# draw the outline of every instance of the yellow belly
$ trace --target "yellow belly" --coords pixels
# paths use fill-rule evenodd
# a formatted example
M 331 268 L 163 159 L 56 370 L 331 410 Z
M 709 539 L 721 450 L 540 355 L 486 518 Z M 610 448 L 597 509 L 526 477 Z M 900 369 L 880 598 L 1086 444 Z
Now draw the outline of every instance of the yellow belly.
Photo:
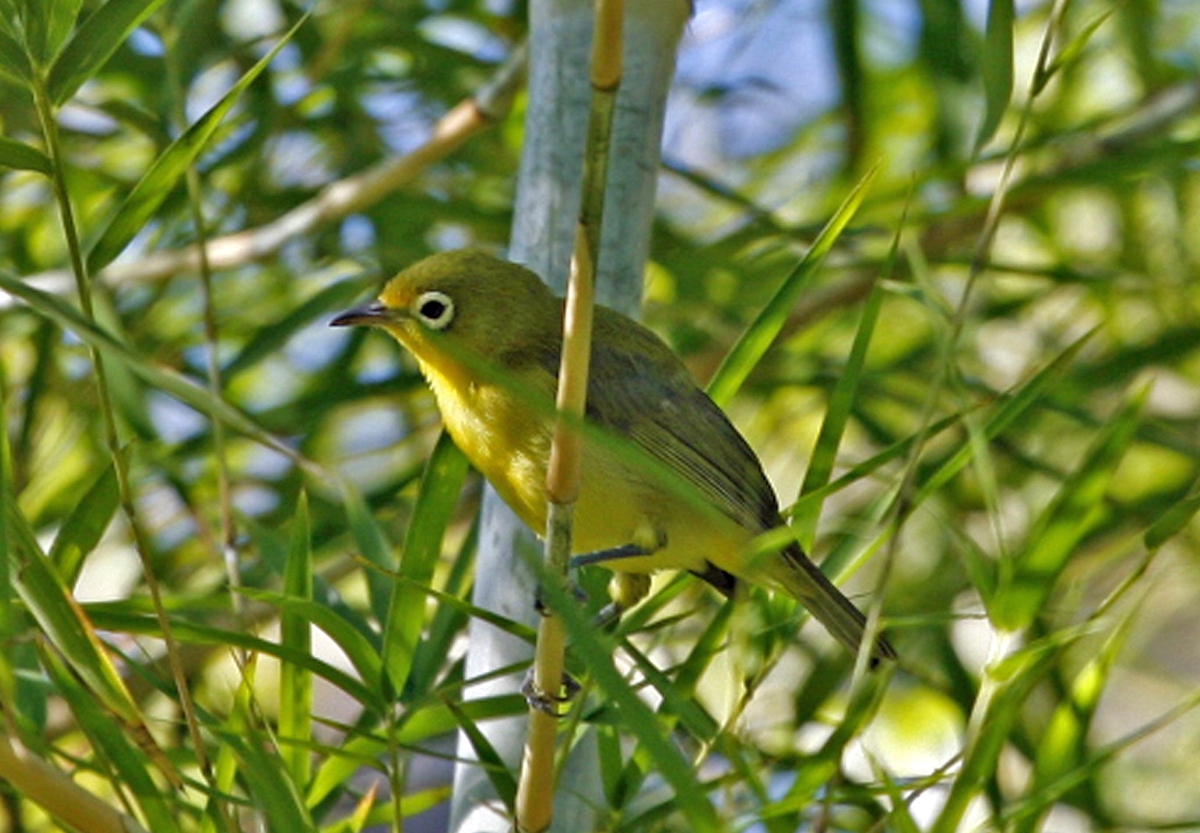
M 573 552 L 579 554 L 659 541 L 663 545 L 648 556 L 616 559 L 604 564 L 611 569 L 638 573 L 666 569 L 703 571 L 708 563 L 735 574 L 743 574 L 741 555 L 755 534 L 715 510 L 699 508 L 652 481 L 651 477 L 595 443 L 585 443 L 581 491 L 574 515 Z M 546 473 L 553 423 L 536 409 L 486 386 L 443 385 L 433 384 L 447 429 L 473 465 L 486 477 L 509 506 L 540 536 L 546 531 Z

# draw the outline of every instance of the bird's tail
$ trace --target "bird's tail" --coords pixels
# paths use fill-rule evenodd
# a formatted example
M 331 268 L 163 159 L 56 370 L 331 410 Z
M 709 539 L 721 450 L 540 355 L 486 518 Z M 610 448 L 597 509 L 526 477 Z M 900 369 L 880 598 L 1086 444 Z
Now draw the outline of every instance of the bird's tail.
M 798 545 L 793 544 L 782 551 L 780 557 L 771 559 L 769 574 L 803 605 L 836 638 L 851 650 L 857 652 L 865 634 L 866 617 L 825 575 L 817 566 L 806 557 Z M 876 639 L 872 655 L 872 668 L 882 660 L 896 660 L 897 653 L 886 637 L 880 635 Z

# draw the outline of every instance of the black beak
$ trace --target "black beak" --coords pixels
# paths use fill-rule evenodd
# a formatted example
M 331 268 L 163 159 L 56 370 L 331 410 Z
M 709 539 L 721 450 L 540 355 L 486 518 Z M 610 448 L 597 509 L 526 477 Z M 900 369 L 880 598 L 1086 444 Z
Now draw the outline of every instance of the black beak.
M 375 302 L 369 305 L 349 310 L 340 314 L 330 321 L 329 325 L 334 327 L 368 325 L 377 324 L 388 317 L 388 308 L 381 303 Z

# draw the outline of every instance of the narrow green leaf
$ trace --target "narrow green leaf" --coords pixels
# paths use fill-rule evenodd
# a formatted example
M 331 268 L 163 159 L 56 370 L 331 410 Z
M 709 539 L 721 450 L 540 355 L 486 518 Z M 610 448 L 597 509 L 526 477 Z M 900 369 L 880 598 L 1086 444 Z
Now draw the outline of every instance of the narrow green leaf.
M 51 173 L 51 163 L 48 157 L 39 149 L 11 139 L 0 137 L 0 165 L 19 170 L 28 170 L 47 175 Z
M 87 18 L 75 31 L 51 66 L 47 81 L 47 88 L 51 101 L 56 105 L 61 104 L 74 95 L 81 85 L 95 74 L 137 26 L 162 4 L 163 0 L 108 0 Z
M 1045 68 L 1040 68 L 1032 83 L 1032 95 L 1039 95 L 1055 74 L 1076 62 L 1083 54 L 1085 48 L 1095 33 L 1117 9 L 1116 5 L 1100 12 L 1094 19 L 1080 29 L 1078 33 L 1062 46 L 1052 61 Z
M 12 458 L 7 430 L 0 430 L 0 702 L 7 714 L 13 714 L 17 696 L 17 680 L 14 662 L 11 653 L 20 629 L 20 615 L 16 607 L 17 595 L 13 584 L 12 567 L 15 562 L 15 553 L 11 551 L 8 516 L 10 507 L 19 512 L 12 476 Z M 4 371 L 0 368 L 0 415 L 7 414 L 7 380 L 4 376 Z
M 469 467 L 466 458 L 443 431 L 428 462 L 406 537 L 400 564 L 400 576 L 407 580 L 397 582 L 393 590 L 383 637 L 384 666 L 394 692 L 401 693 L 407 681 L 425 619 L 424 595 L 416 586 L 430 583 L 441 548 L 443 536 Z
M 986 693 L 981 693 L 975 704 L 976 713 L 971 715 L 971 732 L 961 765 L 951 784 L 946 802 L 931 828 L 931 833 L 953 833 L 959 829 L 968 805 L 986 779 L 994 772 L 1001 751 L 1008 742 L 1018 716 L 1035 684 L 1043 679 L 1058 655 L 1059 641 L 1039 641 L 1008 657 L 1000 666 L 988 670 L 989 678 L 984 684 Z
M 609 702 L 620 710 L 622 720 L 654 763 L 655 768 L 675 793 L 675 805 L 686 819 L 693 830 L 702 833 L 721 830 L 722 826 L 715 808 L 692 765 L 663 733 L 660 722 L 613 663 L 615 648 L 610 637 L 598 631 L 587 614 L 559 583 L 543 576 L 541 584 L 545 600 L 563 619 L 572 642 L 572 652 L 585 664 L 594 680 Z M 540 573 L 545 572 L 545 566 L 533 559 L 530 564 Z
M 279 40 L 270 52 L 252 66 L 226 94 L 157 158 L 105 227 L 88 252 L 87 263 L 90 274 L 96 274 L 115 258 L 146 224 L 186 171 L 204 149 L 223 120 L 243 94 L 265 69 L 309 17 L 306 12 Z M 110 4 L 125 0 L 110 0 Z
M 263 814 L 266 830 L 302 833 L 315 833 L 317 829 L 299 792 L 298 787 L 285 767 L 282 756 L 272 753 L 270 745 L 261 741 L 266 738 L 223 735 L 222 742 L 233 747 L 241 763 L 240 774 L 248 789 L 253 806 Z
M 46 635 L 51 645 L 59 652 L 95 698 L 127 725 L 144 725 L 141 714 L 97 635 L 94 627 L 38 544 L 35 536 L 14 504 L 9 502 L 7 514 L 11 542 L 23 555 L 14 586 L 26 607 Z
M 249 588 L 240 588 L 238 592 L 246 596 L 278 607 L 288 616 L 298 620 L 306 620 L 327 634 L 347 656 L 366 686 L 376 690 L 382 683 L 382 663 L 379 655 L 365 635 L 326 605 L 318 601 Z
M 1133 440 L 1147 392 L 1143 391 L 1111 420 L 1095 441 L 1081 465 L 1070 475 L 1034 525 L 1024 548 L 1014 556 L 1009 566 L 1002 563 L 999 588 L 989 612 L 998 628 L 1015 631 L 1027 627 L 1042 608 L 1058 576 L 1081 540 L 1092 528 L 1104 511 L 1104 494 L 1119 462 Z
M 1013 0 L 989 0 L 985 37 L 980 64 L 985 96 L 985 113 L 976 136 L 975 145 L 976 152 L 991 139 L 999 125 L 1011 99 L 1013 84 L 1013 33 L 1014 11 Z
M 381 737 L 370 735 L 358 735 L 346 741 L 320 765 L 309 789 L 307 803 L 309 807 L 318 807 L 343 788 L 351 777 L 365 766 L 376 764 L 389 750 L 388 742 Z M 411 748 L 458 729 L 458 721 L 443 699 L 414 712 L 405 712 L 403 722 L 392 742 L 404 748 Z M 516 694 L 458 702 L 456 708 L 467 719 L 476 723 L 525 713 L 527 706 L 523 698 Z M 505 669 L 503 673 L 512 673 L 517 669 Z
M 224 803 L 223 795 L 230 794 L 236 782 L 239 761 L 231 744 L 219 744 L 214 765 L 214 787 L 218 792 L 210 795 L 201 829 L 202 833 L 224 833 L 232 827 L 232 822 L 222 817 L 230 810 Z M 234 736 L 246 736 L 255 725 L 254 708 L 254 684 L 257 666 L 256 660 L 252 657 L 242 666 L 240 682 L 233 698 L 233 705 L 223 727 L 225 733 Z
M 307 668 L 284 662 L 280 670 L 279 733 L 284 764 L 296 785 L 302 787 L 307 784 L 311 775 L 311 757 L 307 746 L 312 740 L 312 674 Z M 311 538 L 307 495 L 302 491 L 293 522 L 292 539 L 284 575 L 284 592 L 290 598 L 311 602 L 313 589 Z M 288 650 L 304 655 L 312 655 L 311 622 L 294 610 L 284 608 L 281 618 L 281 643 Z
M 1050 383 L 1059 377 L 1095 332 L 1094 329 L 1078 339 L 1030 379 L 1020 384 L 1016 391 L 1004 400 L 1000 407 L 989 416 L 982 429 L 982 436 L 990 441 L 998 436 L 1039 399 Z M 919 505 L 927 498 L 941 489 L 971 461 L 973 447 L 965 444 L 924 483 L 913 500 L 913 506 Z
M 1057 706 L 1038 743 L 1032 780 L 1026 793 L 1033 793 L 1070 777 L 1074 771 L 1086 769 L 1090 755 L 1087 739 L 1095 712 L 1116 658 L 1123 647 L 1141 608 L 1135 604 L 1125 615 L 1096 655 L 1092 657 L 1076 677 L 1065 697 Z M 1032 833 L 1038 828 L 1039 814 L 1032 813 L 1022 817 L 1013 827 L 1014 833 Z
M 348 524 L 360 554 L 369 564 L 380 568 L 365 570 L 371 609 L 377 622 L 382 623 L 387 621 L 388 606 L 391 598 L 396 568 L 390 545 L 382 528 L 375 518 L 360 491 L 349 480 L 344 480 L 341 485 Z
M 865 363 L 867 353 L 884 299 L 883 281 L 887 280 L 894 270 L 900 239 L 900 229 L 897 229 L 880 279 L 875 282 L 865 304 L 846 365 L 836 382 L 812 452 L 800 491 L 801 497 L 828 484 L 836 461 L 838 449 L 851 413 Z M 822 502 L 816 499 L 793 512 L 793 527 L 802 547 L 810 551 L 816 537 Z
M 67 586 L 73 586 L 86 556 L 95 548 L 111 522 L 119 506 L 119 493 L 115 469 L 110 460 L 108 464 L 72 510 L 63 523 L 48 554 L 49 559 L 55 566 Z
M 81 685 L 71 670 L 48 648 L 41 651 L 42 666 L 54 684 L 56 692 L 64 698 L 75 718 L 75 723 L 87 736 L 93 745 L 111 765 L 122 786 L 133 794 L 151 830 L 170 833 L 179 829 L 173 809 L 164 798 L 165 793 L 156 782 L 143 752 L 144 748 L 136 739 L 128 737 L 121 722 L 113 720 L 111 714 L 101 708 L 92 691 Z
M 471 745 L 477 760 L 482 767 L 497 796 L 504 804 L 510 814 L 514 812 L 517 793 L 517 781 L 485 734 L 481 730 L 478 722 L 465 713 L 451 698 L 445 698 L 444 703 L 458 723 L 458 728 L 464 733 Z
M 185 619 L 171 618 L 171 628 L 176 639 L 182 643 L 223 646 L 276 657 L 282 662 L 299 665 L 353 697 L 374 714 L 381 715 L 388 705 L 379 691 L 367 687 L 354 676 L 309 654 L 300 653 L 278 643 L 258 637 L 244 631 L 203 625 Z M 98 626 L 108 631 L 161 637 L 156 618 L 142 614 L 130 614 L 123 605 L 97 604 L 88 606 L 88 614 Z
M 29 54 L 35 59 L 40 66 L 47 66 L 70 33 L 82 4 L 82 0 L 22 0 L 21 7 L 22 28 Z
M 83 5 L 83 0 L 55 0 L 45 3 L 47 10 L 46 41 L 46 57 L 51 59 L 57 56 L 58 52 L 71 34 Z M 45 0 L 32 0 L 37 4 Z
M 25 302 L 40 313 L 50 318 L 88 344 L 125 363 L 143 380 L 203 413 L 212 415 L 233 429 L 292 459 L 297 459 L 296 452 L 265 431 L 246 415 L 219 397 L 215 397 L 208 389 L 176 371 L 157 365 L 116 338 L 112 334 L 86 319 L 73 307 L 61 298 L 33 287 L 6 273 L 0 271 L 0 288 Z
M 33 75 L 33 71 L 27 55 L 21 44 L 5 31 L 0 30 L 0 74 L 20 87 L 27 89 Z
M 710 381 L 707 389 L 710 396 L 719 406 L 727 404 L 746 379 L 780 333 L 796 301 L 815 276 L 838 238 L 858 210 L 878 170 L 875 164 L 850 193 L 827 223 L 802 259 L 784 281 L 780 288 L 728 353 Z
M 1180 532 L 1192 519 L 1200 508 L 1200 485 L 1196 485 L 1187 496 L 1178 501 L 1156 519 L 1144 533 L 1144 543 L 1148 550 L 1155 550 L 1168 540 Z

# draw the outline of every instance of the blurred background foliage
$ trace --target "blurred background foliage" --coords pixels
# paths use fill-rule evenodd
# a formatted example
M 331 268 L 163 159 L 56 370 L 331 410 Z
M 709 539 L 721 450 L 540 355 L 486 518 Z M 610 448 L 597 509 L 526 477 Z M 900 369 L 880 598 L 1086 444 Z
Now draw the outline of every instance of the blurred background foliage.
M 821 226 L 870 167 L 879 166 L 861 210 L 728 410 L 761 455 L 786 507 L 797 499 L 812 450 L 836 455 L 832 486 L 798 506 L 800 535 L 865 605 L 876 586 L 903 662 L 884 688 L 850 685 L 851 662 L 788 603 L 758 595 L 735 616 L 697 582 L 671 580 L 622 634 L 631 665 L 648 656 L 668 677 L 630 672 L 727 829 L 994 829 L 1071 831 L 1200 827 L 1200 755 L 1197 482 L 1200 465 L 1200 176 L 1200 7 L 1186 0 L 961 3 L 950 0 L 697 0 L 669 109 L 645 317 L 705 380 L 768 302 Z M 437 447 L 437 415 L 411 363 L 384 337 L 327 329 L 329 315 L 368 295 L 386 276 L 426 253 L 468 244 L 503 251 L 522 136 L 521 103 L 459 149 L 349 213 L 332 212 L 259 252 L 235 245 L 214 269 L 148 263 L 201 240 L 254 243 L 329 187 L 425 144 L 439 118 L 478 90 L 525 38 L 525 8 L 509 0 L 350 0 L 304 7 L 280 0 L 1 0 L 0 68 L 0 350 L 4 424 L 0 691 L 4 739 L 151 829 L 444 829 L 454 730 L 524 708 L 519 698 L 460 703 L 471 568 L 476 479 L 455 500 L 452 452 Z M 610 830 L 684 829 L 683 816 L 620 714 L 591 698 L 579 718 L 599 724 Z M 0 783 L 0 830 L 54 829 L 28 791 Z M 405 632 L 418 642 L 404 675 L 380 667 L 386 635 Z M 818 440 L 823 418 L 847 375 L 855 385 L 844 429 Z M 82 312 L 71 257 L 86 256 L 91 310 Z M 988 211 L 998 187 L 1008 188 L 988 246 Z M 65 236 L 61 196 L 69 196 L 79 243 Z M 224 118 L 188 131 L 223 101 Z M 428 573 L 437 596 L 405 583 Z M 93 349 L 104 358 L 105 388 L 98 387 Z M 410 600 L 396 621 L 389 599 Z

